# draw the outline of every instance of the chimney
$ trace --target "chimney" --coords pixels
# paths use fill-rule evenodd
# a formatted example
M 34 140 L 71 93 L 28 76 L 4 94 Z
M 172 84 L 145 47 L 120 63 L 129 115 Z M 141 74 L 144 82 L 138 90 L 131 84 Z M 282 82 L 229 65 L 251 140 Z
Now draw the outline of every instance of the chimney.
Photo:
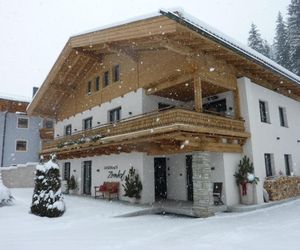
M 32 99 L 34 97 L 39 88 L 37 87 L 33 87 L 33 92 Z

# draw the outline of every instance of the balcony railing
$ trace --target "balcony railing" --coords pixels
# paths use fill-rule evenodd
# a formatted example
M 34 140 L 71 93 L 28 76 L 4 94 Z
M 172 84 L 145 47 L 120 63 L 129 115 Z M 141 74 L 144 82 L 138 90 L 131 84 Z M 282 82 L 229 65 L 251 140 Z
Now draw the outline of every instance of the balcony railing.
M 166 110 L 162 110 L 144 114 L 124 119 L 117 122 L 103 125 L 87 130 L 77 132 L 71 135 L 60 137 L 48 142 L 44 142 L 43 147 L 43 151 L 56 148 L 64 148 L 75 143 L 76 144 L 83 144 L 87 142 L 99 140 L 114 136 L 129 134 L 133 134 L 136 132 L 151 130 L 159 131 L 160 128 L 166 127 L 174 125 L 179 125 L 195 127 L 202 129 L 204 133 L 216 133 L 234 136 L 241 137 L 245 134 L 244 121 L 214 115 L 205 113 L 201 113 L 180 108 L 173 108 Z

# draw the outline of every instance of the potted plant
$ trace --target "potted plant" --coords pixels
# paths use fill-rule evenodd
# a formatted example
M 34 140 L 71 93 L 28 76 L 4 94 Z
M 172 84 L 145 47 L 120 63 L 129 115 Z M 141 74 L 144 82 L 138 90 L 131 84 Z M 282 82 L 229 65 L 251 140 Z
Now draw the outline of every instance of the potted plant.
M 124 196 L 128 197 L 130 202 L 133 203 L 135 203 L 137 199 L 140 199 L 140 194 L 142 190 L 142 184 L 138 175 L 133 167 L 131 167 L 128 174 L 125 178 L 125 184 L 122 185 L 124 189 L 125 193 Z
M 244 156 L 240 161 L 238 166 L 238 170 L 239 171 L 235 172 L 234 177 L 236 178 L 236 182 L 239 187 L 240 193 L 241 204 L 249 205 L 254 204 L 254 184 L 258 184 L 259 178 L 254 175 L 254 169 L 253 164 L 247 156 Z
M 69 193 L 71 194 L 75 194 L 76 192 L 77 187 L 77 183 L 73 174 L 70 179 L 67 181 L 67 185 Z

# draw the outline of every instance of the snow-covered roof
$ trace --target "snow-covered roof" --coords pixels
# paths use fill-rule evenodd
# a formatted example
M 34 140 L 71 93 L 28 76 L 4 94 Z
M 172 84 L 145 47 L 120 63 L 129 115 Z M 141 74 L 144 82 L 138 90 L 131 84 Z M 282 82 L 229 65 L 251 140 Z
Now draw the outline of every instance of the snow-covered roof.
M 117 22 L 111 23 L 107 25 L 103 25 L 96 28 L 91 29 L 80 32 L 72 35 L 71 37 L 74 37 L 84 35 L 106 29 L 112 28 L 134 22 L 159 16 L 162 15 L 158 12 L 154 12 L 156 13 L 151 13 L 143 15 L 141 15 L 131 18 Z
M 24 102 L 28 102 L 28 104 L 31 100 L 27 98 L 22 96 L 10 95 L 11 94 L 0 93 L 0 99 L 2 99 L 10 101 Z
M 189 28 L 210 39 L 226 47 L 259 64 L 270 69 L 271 70 L 282 75 L 292 81 L 300 84 L 300 77 L 265 56 L 233 39 L 228 36 L 220 31 L 214 28 L 200 20 L 192 16 L 180 9 L 176 11 L 172 10 L 160 10 L 160 13 L 165 16 L 166 16 L 179 23 L 185 25 Z

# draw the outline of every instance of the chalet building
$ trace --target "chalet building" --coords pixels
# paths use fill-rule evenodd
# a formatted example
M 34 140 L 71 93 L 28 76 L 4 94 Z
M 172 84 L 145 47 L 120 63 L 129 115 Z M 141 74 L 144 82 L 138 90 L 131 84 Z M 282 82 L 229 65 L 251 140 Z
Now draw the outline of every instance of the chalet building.
M 27 115 L 26 110 L 29 102 L 8 97 L 0 97 L 0 158 L 1 162 L 0 167 L 7 167 L 19 164 L 24 164 L 30 162 L 39 162 L 39 153 L 41 145 L 40 133 L 39 130 L 44 125 L 50 127 L 51 123 L 44 121 L 40 117 Z M 47 140 L 52 137 L 46 136 Z M 53 137 L 53 130 L 52 135 Z
M 110 27 L 71 37 L 27 110 L 29 115 L 55 118 L 54 140 L 44 141 L 41 153 L 45 156 L 55 153 L 60 161 L 65 179 L 73 175 L 77 179 L 80 194 L 94 195 L 94 187 L 106 181 L 120 181 L 119 199 L 126 200 L 121 183 L 132 165 L 140 175 L 143 186 L 140 203 L 151 203 L 161 199 L 193 201 L 195 216 L 207 216 L 212 214 L 212 182 L 223 182 L 223 202 L 227 205 L 239 204 L 239 192 L 233 175 L 242 156 L 247 154 L 254 163 L 255 173 L 260 179 L 255 191 L 255 203 L 263 203 L 263 181 L 268 176 L 277 175 L 280 171 L 285 175 L 300 174 L 300 115 L 300 78 L 258 53 L 236 42 L 185 13 L 161 10 L 158 14 Z

